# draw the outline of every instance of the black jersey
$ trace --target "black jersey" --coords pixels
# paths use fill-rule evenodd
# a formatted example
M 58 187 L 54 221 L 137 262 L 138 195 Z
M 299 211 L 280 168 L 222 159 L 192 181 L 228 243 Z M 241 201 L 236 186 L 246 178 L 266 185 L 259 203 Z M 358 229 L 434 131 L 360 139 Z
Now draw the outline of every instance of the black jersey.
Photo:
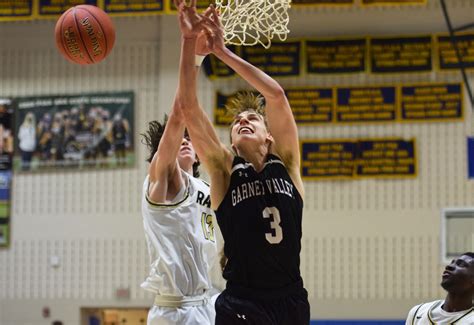
M 269 294 L 274 297 L 291 293 L 303 288 L 300 272 L 301 229 L 303 202 L 282 161 L 277 156 L 269 154 L 262 170 L 258 173 L 252 165 L 240 157 L 235 157 L 233 162 L 229 188 L 222 202 L 216 212 L 217 220 L 224 238 L 224 253 L 228 259 L 223 275 L 227 282 L 227 289 L 243 292 L 264 298 Z

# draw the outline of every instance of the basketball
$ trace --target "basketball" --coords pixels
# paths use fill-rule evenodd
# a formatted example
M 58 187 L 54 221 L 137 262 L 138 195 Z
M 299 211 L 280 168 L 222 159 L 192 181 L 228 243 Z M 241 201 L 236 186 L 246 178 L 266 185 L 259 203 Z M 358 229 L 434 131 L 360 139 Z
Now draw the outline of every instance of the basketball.
M 101 9 L 95 6 L 89 5 L 79 5 L 69 9 L 63 13 L 57 22 L 55 28 L 55 35 L 56 45 L 61 54 L 70 61 L 78 64 L 85 65 L 97 63 L 105 59 L 112 50 L 115 40 L 115 29 L 112 21 L 108 15 Z

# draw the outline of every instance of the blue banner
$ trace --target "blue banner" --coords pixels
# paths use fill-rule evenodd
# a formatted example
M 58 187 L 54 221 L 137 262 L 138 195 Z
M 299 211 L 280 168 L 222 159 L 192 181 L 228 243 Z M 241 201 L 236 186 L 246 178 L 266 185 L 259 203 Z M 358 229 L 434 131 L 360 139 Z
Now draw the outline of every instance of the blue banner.
M 381 38 L 370 38 L 370 53 L 371 71 L 377 73 L 390 73 L 411 72 L 432 71 L 432 36 L 421 36 L 419 37 Z
M 358 161 L 356 169 L 356 175 L 360 177 L 415 177 L 417 173 L 416 155 L 415 146 L 415 140 L 385 139 L 371 139 L 369 140 L 362 140 L 358 142 L 357 152 L 358 156 Z
M 0 1 L 0 20 L 12 20 L 27 19 L 33 17 L 33 0 L 14 0 L 10 1 L 6 0 L 4 1 Z
M 460 69 L 460 66 L 456 51 L 451 40 L 451 36 L 438 36 L 437 40 L 438 44 L 439 68 L 445 70 Z M 454 36 L 454 40 L 459 51 L 462 61 L 464 68 L 474 68 L 474 34 L 473 33 L 469 34 L 458 35 Z
M 365 38 L 358 38 L 360 39 L 342 40 L 309 40 L 305 42 L 306 62 L 306 70 L 308 73 L 331 74 L 338 73 L 365 72 L 366 68 L 366 56 L 367 42 Z
M 241 57 L 266 73 L 272 76 L 278 77 L 287 76 L 300 76 L 301 72 L 301 63 L 300 59 L 301 55 L 301 41 L 287 41 L 285 42 L 273 42 L 270 48 L 266 49 L 260 46 L 241 47 Z
M 433 84 L 406 86 L 401 86 L 401 119 L 405 121 L 435 121 L 459 119 L 463 119 L 463 103 L 462 84 L 456 83 L 454 84 Z
M 301 168 L 302 177 L 306 179 L 319 179 L 342 178 L 353 178 L 356 153 L 356 142 L 349 140 L 329 140 L 325 141 L 313 140 L 303 140 L 301 143 L 301 153 L 302 157 Z
M 212 54 L 206 55 L 206 57 L 202 65 L 207 76 L 212 79 L 216 78 L 220 78 L 231 77 L 235 76 L 235 72 L 229 67 Z M 239 48 L 234 45 L 225 45 L 228 49 L 240 56 L 240 54 L 238 51 Z
M 98 0 L 64 0 L 59 2 L 52 0 L 39 0 L 38 6 L 38 10 L 39 16 L 52 16 L 50 15 L 59 16 L 64 12 L 71 7 L 79 5 L 89 5 L 98 6 Z
M 132 16 L 138 13 L 144 13 L 148 14 L 157 13 L 163 13 L 165 9 L 164 2 L 163 0 L 153 0 L 155 1 L 147 0 L 138 1 L 120 0 L 104 0 L 103 8 L 107 13 L 116 14 L 129 14 Z
M 468 155 L 467 153 L 468 161 L 468 178 L 470 179 L 474 179 L 474 137 L 468 137 L 467 140 L 467 147 Z
M 334 92 L 332 88 L 320 88 L 303 87 L 299 88 L 287 89 L 286 94 L 290 104 L 295 120 L 297 124 L 302 124 L 327 123 L 332 122 L 333 116 L 334 96 Z
M 396 121 L 397 106 L 396 87 L 351 87 L 349 88 L 337 88 L 337 101 L 335 115 L 336 122 L 364 122 L 387 121 Z

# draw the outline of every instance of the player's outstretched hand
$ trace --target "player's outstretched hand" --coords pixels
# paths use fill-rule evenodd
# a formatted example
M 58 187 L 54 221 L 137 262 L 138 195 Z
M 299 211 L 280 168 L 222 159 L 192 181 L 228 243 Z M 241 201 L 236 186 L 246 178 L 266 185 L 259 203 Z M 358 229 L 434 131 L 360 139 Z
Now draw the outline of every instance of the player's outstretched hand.
M 202 16 L 203 20 L 203 26 L 207 39 L 207 46 L 213 53 L 217 53 L 225 49 L 224 36 L 224 29 L 220 21 L 219 15 L 214 5 L 210 5 L 208 14 Z
M 201 25 L 203 21 L 202 16 L 197 13 L 196 6 L 196 0 L 191 0 L 190 4 L 187 6 L 185 0 L 174 0 L 174 4 L 178 10 L 178 18 L 179 26 L 181 31 L 182 37 L 187 38 L 197 38 L 199 33 L 202 29 Z
M 205 56 L 212 52 L 211 51 L 208 46 L 207 41 L 206 31 L 205 29 L 201 29 L 197 37 L 196 45 L 195 50 L 195 54 L 198 55 Z M 208 7 L 204 13 L 201 15 L 204 17 L 209 17 L 211 13 L 211 7 Z M 203 23 L 204 23 L 204 18 L 202 18 L 203 20 L 202 24 Z

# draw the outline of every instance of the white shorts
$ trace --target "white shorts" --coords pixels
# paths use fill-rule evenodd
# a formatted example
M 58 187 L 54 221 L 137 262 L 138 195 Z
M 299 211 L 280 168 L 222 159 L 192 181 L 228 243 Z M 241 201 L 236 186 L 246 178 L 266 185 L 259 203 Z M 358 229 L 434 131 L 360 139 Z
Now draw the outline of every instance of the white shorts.
M 215 309 L 214 304 L 209 301 L 206 305 L 180 307 L 178 308 L 158 306 L 154 305 L 149 311 L 147 324 L 150 325 L 215 325 Z

